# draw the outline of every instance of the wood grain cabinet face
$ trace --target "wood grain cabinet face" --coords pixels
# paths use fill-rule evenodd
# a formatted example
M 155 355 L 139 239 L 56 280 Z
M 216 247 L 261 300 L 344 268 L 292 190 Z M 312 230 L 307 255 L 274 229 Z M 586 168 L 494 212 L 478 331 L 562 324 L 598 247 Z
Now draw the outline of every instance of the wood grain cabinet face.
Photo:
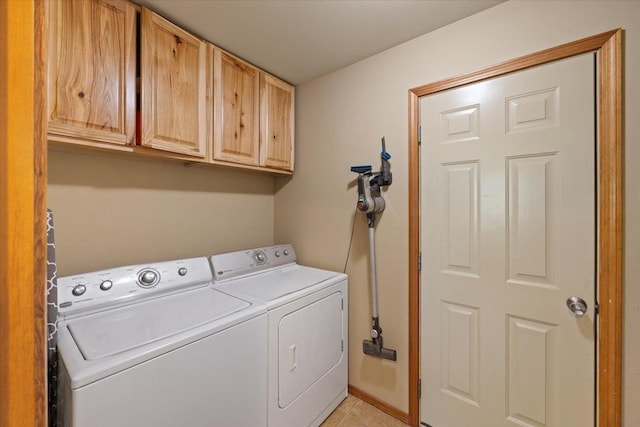
M 250 165 L 257 166 L 259 162 L 259 71 L 254 67 L 212 46 L 214 74 L 214 142 L 213 156 L 214 160 L 228 161 Z
M 294 87 L 266 73 L 261 73 L 261 90 L 261 116 L 260 161 L 260 166 L 293 171 L 294 165 L 294 103 L 295 96 Z
M 91 0 L 79 1 L 51 0 L 48 4 L 48 131 L 50 140 L 64 140 L 70 138 L 81 138 L 85 140 L 125 145 L 134 143 L 135 131 L 135 41 L 136 12 L 132 5 L 122 1 L 112 0 Z
M 141 103 L 142 120 L 141 145 L 168 151 L 200 157 L 206 157 L 206 84 L 207 70 L 205 42 L 188 33 L 146 8 L 142 8 L 141 17 L 141 86 L 142 90 Z

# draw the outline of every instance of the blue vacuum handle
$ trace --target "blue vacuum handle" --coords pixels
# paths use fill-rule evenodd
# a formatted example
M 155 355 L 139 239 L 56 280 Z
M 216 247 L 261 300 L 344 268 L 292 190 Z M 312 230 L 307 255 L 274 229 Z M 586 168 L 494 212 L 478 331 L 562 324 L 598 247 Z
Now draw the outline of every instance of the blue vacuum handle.
M 372 168 L 372 166 L 370 165 L 362 165 L 358 166 L 351 166 L 350 170 L 357 173 L 362 174 L 366 173 L 371 172 Z

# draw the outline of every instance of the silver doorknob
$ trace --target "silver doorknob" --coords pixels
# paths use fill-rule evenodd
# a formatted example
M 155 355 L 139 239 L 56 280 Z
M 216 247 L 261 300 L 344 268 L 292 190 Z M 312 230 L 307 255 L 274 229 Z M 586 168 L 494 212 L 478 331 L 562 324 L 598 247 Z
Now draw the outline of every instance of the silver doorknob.
M 568 298 L 566 302 L 567 306 L 572 313 L 577 317 L 582 317 L 586 312 L 588 307 L 586 302 L 582 299 L 578 297 L 573 296 L 573 297 Z

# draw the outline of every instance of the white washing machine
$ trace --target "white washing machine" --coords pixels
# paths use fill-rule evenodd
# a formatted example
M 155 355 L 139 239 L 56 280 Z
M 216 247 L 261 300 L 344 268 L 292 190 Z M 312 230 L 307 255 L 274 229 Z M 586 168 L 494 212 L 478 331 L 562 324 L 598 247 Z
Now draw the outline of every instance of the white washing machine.
M 265 305 L 249 297 L 237 298 L 211 288 L 212 276 L 208 259 L 203 257 L 145 265 L 131 266 L 60 278 L 58 282 L 58 297 L 60 312 L 58 347 L 60 359 L 60 425 L 76 427 L 154 427 L 267 426 L 267 318 Z
M 268 311 L 268 427 L 296 427 L 319 426 L 347 395 L 348 340 L 348 282 L 345 274 L 298 265 L 293 247 L 289 245 L 280 245 L 211 256 L 211 262 L 214 274 L 214 288 L 240 298 L 257 298 L 266 304 Z

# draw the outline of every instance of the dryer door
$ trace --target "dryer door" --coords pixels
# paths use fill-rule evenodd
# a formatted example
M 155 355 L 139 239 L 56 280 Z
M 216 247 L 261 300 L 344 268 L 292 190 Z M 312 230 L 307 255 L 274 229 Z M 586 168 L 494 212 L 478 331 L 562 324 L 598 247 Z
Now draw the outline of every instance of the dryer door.
M 283 317 L 280 322 L 278 338 L 279 358 L 279 398 L 278 402 L 280 408 L 284 408 L 315 383 L 340 362 L 343 354 L 343 322 L 342 295 L 339 291 L 320 300 L 299 309 Z

